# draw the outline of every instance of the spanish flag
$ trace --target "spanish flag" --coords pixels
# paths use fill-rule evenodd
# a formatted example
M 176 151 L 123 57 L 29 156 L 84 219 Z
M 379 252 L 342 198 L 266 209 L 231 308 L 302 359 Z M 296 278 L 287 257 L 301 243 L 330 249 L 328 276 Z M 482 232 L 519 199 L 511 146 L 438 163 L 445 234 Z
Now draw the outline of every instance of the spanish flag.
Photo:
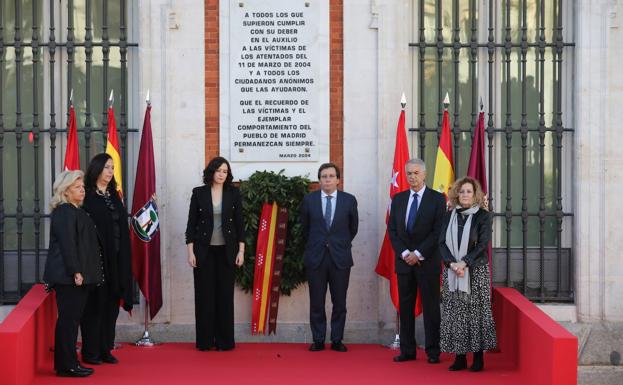
M 113 107 L 111 102 L 108 109 L 108 132 L 106 150 L 105 152 L 113 158 L 114 168 L 114 177 L 117 184 L 117 190 L 120 196 L 123 197 L 122 184 L 122 173 L 121 160 L 117 130 Z
M 449 103 L 448 93 L 444 100 L 444 109 L 442 121 L 442 130 L 437 153 L 436 160 L 433 184 L 433 189 L 444 194 L 447 199 L 447 194 L 455 178 L 453 166 L 453 157 L 452 142 L 448 111 L 447 106 Z

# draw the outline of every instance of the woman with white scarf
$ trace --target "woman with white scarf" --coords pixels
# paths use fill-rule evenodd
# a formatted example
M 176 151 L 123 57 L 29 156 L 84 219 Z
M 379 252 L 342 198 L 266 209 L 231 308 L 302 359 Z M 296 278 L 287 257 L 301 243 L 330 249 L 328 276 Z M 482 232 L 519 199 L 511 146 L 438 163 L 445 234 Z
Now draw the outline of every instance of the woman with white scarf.
M 441 334 L 440 346 L 442 351 L 456 354 L 454 363 L 449 367 L 450 372 L 467 368 L 467 352 L 473 352 L 474 359 L 470 371 L 477 372 L 484 369 L 483 351 L 496 348 L 496 332 L 491 310 L 490 289 L 490 276 L 488 262 L 488 247 L 492 231 L 492 217 L 485 206 L 483 192 L 478 181 L 467 176 L 456 181 L 448 193 L 449 204 L 452 209 L 445 215 L 440 235 L 440 251 L 445 268 L 443 272 Z

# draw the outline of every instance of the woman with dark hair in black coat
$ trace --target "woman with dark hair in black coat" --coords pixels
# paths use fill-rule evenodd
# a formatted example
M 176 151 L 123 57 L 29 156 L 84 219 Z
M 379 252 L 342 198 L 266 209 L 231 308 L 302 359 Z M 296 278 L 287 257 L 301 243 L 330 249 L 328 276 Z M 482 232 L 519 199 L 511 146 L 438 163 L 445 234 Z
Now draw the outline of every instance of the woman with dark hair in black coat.
M 188 262 L 193 269 L 195 294 L 196 338 L 196 348 L 203 351 L 215 348 L 219 350 L 230 350 L 234 348 L 234 265 L 240 267 L 244 260 L 244 228 L 242 214 L 242 204 L 239 190 L 232 185 L 233 176 L 228 161 L 220 156 L 210 161 L 203 173 L 203 186 L 194 188 L 192 193 L 185 236 L 188 249 Z
M 78 327 L 88 294 L 87 288 L 101 283 L 103 278 L 101 268 L 101 253 L 98 237 L 94 224 L 85 211 L 79 208 L 84 199 L 84 184 L 82 171 L 64 171 L 58 175 L 53 187 L 53 196 L 50 205 L 52 209 L 51 215 L 50 240 L 43 280 L 49 289 L 55 289 L 58 314 L 55 331 L 54 360 L 54 367 L 58 376 L 67 377 L 85 377 L 93 374 L 93 369 L 82 367 L 78 361 L 75 348 L 78 334 Z
M 101 153 L 93 157 L 87 169 L 85 179 L 86 195 L 83 206 L 95 223 L 103 243 L 103 257 L 104 283 L 90 292 L 81 324 L 82 338 L 82 356 L 83 362 L 97 365 L 103 362 L 115 364 L 119 361 L 110 353 L 114 346 L 116 324 L 120 303 L 126 311 L 131 311 L 133 302 L 130 241 L 127 214 L 117 191 L 117 184 L 114 177 L 114 164 L 111 156 L 105 153 Z

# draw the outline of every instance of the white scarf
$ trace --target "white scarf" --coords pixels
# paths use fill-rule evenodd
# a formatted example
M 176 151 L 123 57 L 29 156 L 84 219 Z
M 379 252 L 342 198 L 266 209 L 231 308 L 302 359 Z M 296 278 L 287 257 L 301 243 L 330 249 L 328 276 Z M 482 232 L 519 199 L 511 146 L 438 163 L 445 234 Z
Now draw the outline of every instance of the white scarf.
M 451 217 L 446 232 L 446 244 L 452 254 L 458 261 L 462 261 L 467 252 L 472 219 L 473 215 L 481 208 L 477 205 L 463 211 L 460 215 L 467 215 L 468 217 L 464 225 L 460 245 L 458 243 L 458 227 L 457 210 L 460 206 L 452 210 Z M 469 274 L 469 268 L 464 268 L 464 277 L 459 277 L 452 269 L 448 269 L 448 279 L 449 291 L 453 292 L 457 290 L 470 294 Z

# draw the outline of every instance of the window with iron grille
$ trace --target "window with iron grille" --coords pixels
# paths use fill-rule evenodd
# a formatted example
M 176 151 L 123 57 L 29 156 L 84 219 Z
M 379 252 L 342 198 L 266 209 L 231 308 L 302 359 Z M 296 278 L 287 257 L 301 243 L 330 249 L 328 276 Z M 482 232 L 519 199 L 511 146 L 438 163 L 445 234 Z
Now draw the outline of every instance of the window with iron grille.
M 457 178 L 466 174 L 474 129 L 482 98 L 485 115 L 486 144 L 490 207 L 495 215 L 492 263 L 494 284 L 517 288 L 530 299 L 541 301 L 573 301 L 573 252 L 572 248 L 573 204 L 571 197 L 571 167 L 573 154 L 572 101 L 573 42 L 572 3 L 558 0 L 412 0 L 413 26 L 411 39 L 413 120 L 410 132 L 415 155 L 433 164 L 440 135 L 443 109 L 442 101 L 447 91 L 450 97 L 449 109 L 453 137 L 454 167 Z M 428 177 L 431 185 L 433 172 Z
M 106 149 L 108 95 L 114 90 L 114 105 L 121 150 L 124 191 L 128 191 L 128 157 L 133 154 L 136 128 L 130 128 L 127 122 L 134 122 L 133 115 L 137 91 L 130 75 L 135 72 L 136 49 L 134 24 L 136 3 L 123 0 L 8 0 L 0 2 L 0 127 L 0 167 L 2 174 L 0 181 L 0 304 L 16 303 L 32 284 L 41 281 L 48 242 L 49 209 L 48 204 L 55 175 L 61 171 L 66 144 L 69 98 L 72 93 L 77 118 L 81 165 L 84 170 L 92 156 Z

